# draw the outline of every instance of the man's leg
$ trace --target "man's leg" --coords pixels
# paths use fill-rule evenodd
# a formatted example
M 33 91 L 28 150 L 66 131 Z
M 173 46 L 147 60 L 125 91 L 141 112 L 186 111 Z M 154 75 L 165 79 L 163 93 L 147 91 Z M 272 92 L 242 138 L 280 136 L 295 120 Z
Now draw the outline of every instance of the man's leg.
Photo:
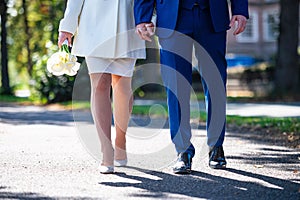
M 160 39 L 160 44 L 162 48 L 161 53 L 161 62 L 162 66 L 161 69 L 163 81 L 166 87 L 168 99 L 169 118 L 170 130 L 172 139 L 178 153 L 178 159 L 173 168 L 174 173 L 190 173 L 191 171 L 192 158 L 195 153 L 194 147 L 191 143 L 190 111 L 190 98 L 192 79 L 192 68 L 191 64 L 193 44 L 193 40 L 189 37 L 193 27 L 192 19 L 193 15 L 191 10 L 179 9 L 179 15 L 176 28 L 177 32 L 174 32 L 171 37 L 164 39 Z
M 190 99 L 192 72 L 192 68 L 190 63 L 175 52 L 171 52 L 161 49 L 161 73 L 165 88 L 166 87 L 169 116 L 169 120 L 171 137 L 176 149 L 177 153 L 181 153 L 188 152 L 193 158 L 195 151 L 193 146 L 191 143 L 190 110 Z M 169 38 L 160 43 L 166 45 L 171 45 L 175 40 Z M 176 41 L 178 42 L 178 37 Z
M 226 163 L 222 146 L 224 141 L 225 133 L 226 111 L 226 91 L 227 65 L 225 57 L 226 47 L 226 31 L 220 32 L 214 32 L 209 11 L 209 9 L 204 9 L 196 8 L 194 14 L 196 19 L 197 15 L 199 20 L 195 25 L 195 30 L 202 30 L 200 31 L 195 31 L 195 38 L 202 47 L 195 45 L 198 58 L 200 64 L 200 68 L 206 103 L 207 115 L 207 142 L 210 149 L 209 157 L 210 157 L 209 165 L 213 168 L 222 168 L 226 167 Z M 212 62 L 208 59 L 202 57 L 204 55 L 202 46 L 211 58 Z
M 226 95 L 226 91 L 227 65 L 225 57 L 226 49 L 226 32 L 215 32 L 213 28 L 210 16 L 209 9 L 203 9 L 198 8 L 193 14 L 198 15 L 199 20 L 195 29 L 200 31 L 195 31 L 195 39 L 200 45 L 206 51 L 213 61 L 212 63 L 205 62 L 205 58 L 201 58 L 204 54 L 202 53 L 203 49 L 197 47 L 200 47 L 195 44 L 196 50 L 196 54 L 198 58 L 202 74 L 201 74 L 204 92 L 206 100 L 207 118 L 207 128 L 208 144 L 210 147 L 215 146 L 220 146 L 223 144 L 225 132 L 225 122 Z M 218 115 L 222 115 L 222 118 L 217 118 L 223 121 L 222 127 L 216 138 L 216 133 L 212 133 L 211 130 L 217 130 L 209 127 L 212 125 L 212 110 L 214 106 L 220 108 Z M 219 96 L 214 95 L 216 92 L 211 90 L 218 90 Z M 221 99 L 217 101 L 212 101 L 212 98 L 216 98 Z M 217 68 L 215 71 L 211 68 Z M 215 102 L 219 105 L 214 105 L 214 102 Z

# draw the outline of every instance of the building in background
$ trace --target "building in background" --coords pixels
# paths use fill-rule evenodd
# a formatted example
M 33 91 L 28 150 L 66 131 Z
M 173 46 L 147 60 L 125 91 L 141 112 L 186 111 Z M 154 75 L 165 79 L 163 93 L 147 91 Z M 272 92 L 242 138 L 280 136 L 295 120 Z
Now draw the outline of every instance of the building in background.
M 279 19 L 280 9 L 279 0 L 249 0 L 249 11 L 250 17 L 248 21 L 247 26 L 244 32 L 237 36 L 232 36 L 232 29 L 228 33 L 228 47 L 227 51 L 229 55 L 232 54 L 243 54 L 248 56 L 265 60 L 268 60 L 276 54 L 277 48 L 277 40 L 279 33 Z

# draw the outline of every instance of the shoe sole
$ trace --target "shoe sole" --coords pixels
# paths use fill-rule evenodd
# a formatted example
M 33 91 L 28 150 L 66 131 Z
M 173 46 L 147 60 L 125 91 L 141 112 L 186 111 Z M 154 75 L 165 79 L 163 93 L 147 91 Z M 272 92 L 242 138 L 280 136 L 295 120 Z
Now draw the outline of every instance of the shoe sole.
M 101 166 L 99 169 L 100 173 L 103 174 L 113 174 L 114 172 L 114 168 L 113 167 L 109 167 Z
M 226 165 L 219 165 L 215 166 L 209 165 L 210 168 L 215 169 L 226 169 Z
M 173 170 L 173 173 L 178 174 L 191 174 L 192 171 L 190 170 Z
M 113 171 L 111 172 L 99 172 L 102 174 L 114 174 L 116 172 Z

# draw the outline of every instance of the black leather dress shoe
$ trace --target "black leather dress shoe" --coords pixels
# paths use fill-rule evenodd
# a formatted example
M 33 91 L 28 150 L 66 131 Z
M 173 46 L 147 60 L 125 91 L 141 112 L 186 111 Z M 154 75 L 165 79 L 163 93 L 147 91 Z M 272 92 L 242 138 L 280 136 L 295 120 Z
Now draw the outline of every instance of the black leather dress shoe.
M 176 163 L 173 167 L 173 172 L 176 174 L 189 174 L 191 173 L 192 159 L 191 155 L 187 153 L 180 153 L 178 156 L 177 162 Z
M 209 166 L 214 169 L 225 169 L 227 164 L 225 158 L 223 148 L 222 146 L 218 146 L 220 147 L 215 147 L 210 150 L 209 155 Z

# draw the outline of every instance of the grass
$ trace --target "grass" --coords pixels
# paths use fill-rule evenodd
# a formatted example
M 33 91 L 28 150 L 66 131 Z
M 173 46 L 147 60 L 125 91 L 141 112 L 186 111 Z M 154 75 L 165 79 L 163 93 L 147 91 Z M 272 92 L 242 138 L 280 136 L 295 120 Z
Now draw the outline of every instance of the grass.
M 66 109 L 82 110 L 83 108 L 83 110 L 90 109 L 90 102 L 88 101 L 70 101 L 66 102 L 58 103 L 58 105 L 62 106 Z
M 266 141 L 274 145 L 279 145 L 292 148 L 300 149 L 300 118 L 298 117 L 275 118 L 269 117 L 251 117 L 231 116 L 227 116 L 227 130 L 231 132 L 242 133 L 246 133 L 247 137 L 251 138 L 257 141 Z
M 132 114 L 135 115 L 154 115 L 160 117 L 167 117 L 167 112 L 166 114 L 167 106 L 165 105 L 156 106 L 152 107 L 151 105 L 134 105 L 133 107 Z
M 227 124 L 233 124 L 237 126 L 249 126 L 263 128 L 267 129 L 270 128 L 274 128 L 281 132 L 285 132 L 292 133 L 298 135 L 300 135 L 300 118 L 298 117 L 286 117 L 282 118 L 264 117 L 251 117 L 231 116 L 227 116 Z
M 26 104 L 29 103 L 33 103 L 33 102 L 30 98 L 26 97 L 18 97 L 10 95 L 0 95 L 0 102 L 15 103 L 22 103 Z

